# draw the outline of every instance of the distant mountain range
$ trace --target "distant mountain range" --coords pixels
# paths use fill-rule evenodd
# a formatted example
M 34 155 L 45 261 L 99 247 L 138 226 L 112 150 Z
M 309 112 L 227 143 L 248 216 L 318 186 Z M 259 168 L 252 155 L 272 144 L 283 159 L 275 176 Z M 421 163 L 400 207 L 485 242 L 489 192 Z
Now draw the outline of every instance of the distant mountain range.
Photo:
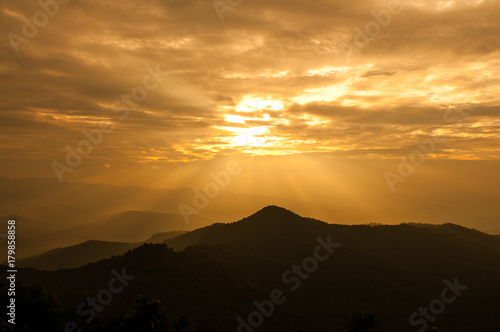
M 116 213 L 104 216 L 100 219 L 59 229 L 53 229 L 47 226 L 48 222 L 39 222 L 16 215 L 9 215 L 1 218 L 5 223 L 10 219 L 16 220 L 17 258 L 20 259 L 39 254 L 55 248 L 75 245 L 90 239 L 108 242 L 142 243 L 152 235 L 158 233 L 179 231 L 185 228 L 192 229 L 211 224 L 211 220 L 196 215 L 190 216 L 189 226 L 181 214 L 169 213 L 162 213 L 150 211 L 140 211 L 136 210 Z M 0 257 L 3 262 L 6 258 L 6 250 L 3 250 Z M 0 247 L 5 249 L 6 242 L 1 242 Z
M 286 302 L 274 306 L 273 313 L 264 319 L 260 328 L 249 327 L 254 331 L 347 331 L 345 317 L 357 312 L 374 314 L 378 322 L 376 331 L 415 331 L 424 324 L 420 315 L 410 323 L 410 316 L 419 309 L 435 305 L 443 293 L 450 283 L 464 286 L 454 290 L 459 295 L 446 303 L 444 309 L 425 322 L 428 331 L 499 331 L 500 291 L 500 238 L 452 224 L 434 225 L 410 224 L 393 225 L 359 225 L 353 226 L 330 224 L 301 216 L 280 207 L 269 206 L 237 222 L 225 224 L 219 223 L 166 239 L 164 244 L 144 244 L 126 253 L 77 268 L 54 271 L 20 270 L 25 285 L 41 284 L 45 291 L 51 293 L 65 315 L 64 321 L 75 320 L 87 331 L 104 331 L 102 323 L 111 317 L 132 313 L 136 298 L 143 296 L 161 301 L 160 309 L 174 318 L 184 313 L 190 317 L 189 331 L 235 331 L 257 309 L 256 305 L 271 298 L 273 290 L 281 290 Z M 135 277 L 97 316 L 101 318 L 88 325 L 74 312 L 79 304 L 108 285 L 113 269 Z M 107 244 L 92 242 L 52 252 L 54 261 L 70 256 L 73 249 L 79 252 L 111 251 Z M 124 250 L 127 244 L 116 244 L 115 249 Z M 252 332 L 241 326 L 239 331 Z
M 17 267 L 27 267 L 36 268 L 42 270 L 55 270 L 63 268 L 73 268 L 85 265 L 89 263 L 94 262 L 117 255 L 123 254 L 127 251 L 146 243 L 162 243 L 168 239 L 186 233 L 182 231 L 175 231 L 155 234 L 149 239 L 143 242 L 137 243 L 131 243 L 113 242 L 92 240 L 76 245 L 68 247 L 54 249 L 42 254 L 22 259 L 17 262 Z
M 107 184 L 94 184 L 78 182 L 59 182 L 52 178 L 13 179 L 0 176 L 0 187 L 9 189 L 0 193 L 0 219 L 4 225 L 10 218 L 18 221 L 17 237 L 19 242 L 17 257 L 21 258 L 45 252 L 52 249 L 74 245 L 90 240 L 133 243 L 142 242 L 155 233 L 183 230 L 192 230 L 219 222 L 228 222 L 239 219 L 252 213 L 263 206 L 272 204 L 289 208 L 304 215 L 311 215 L 330 223 L 355 224 L 364 224 L 376 222 L 386 224 L 395 224 L 407 221 L 419 221 L 434 224 L 448 222 L 490 230 L 494 235 L 499 233 L 498 212 L 494 209 L 485 207 L 496 204 L 493 198 L 483 198 L 484 206 L 469 201 L 463 204 L 450 205 L 443 202 L 427 202 L 400 194 L 390 197 L 390 208 L 377 205 L 376 210 L 363 208 L 341 196 L 332 196 L 328 203 L 313 198 L 309 201 L 295 200 L 271 196 L 246 194 L 223 191 L 197 214 L 190 215 L 188 221 L 183 217 L 179 208 L 180 203 L 193 207 L 193 188 L 175 189 L 177 190 L 143 188 L 134 186 L 120 187 Z M 0 246 L 0 261 L 6 260 L 4 242 Z M 466 206 L 470 210 L 476 211 L 472 217 L 459 207 Z
M 90 239 L 117 242 L 141 242 L 156 233 L 183 230 L 192 230 L 212 224 L 216 221 L 228 221 L 237 219 L 269 202 L 284 205 L 307 205 L 284 199 L 227 192 L 221 192 L 216 200 L 212 200 L 209 205 L 198 214 L 192 214 L 186 220 L 179 208 L 180 204 L 192 206 L 194 194 L 192 189 L 179 189 L 175 190 L 142 188 L 134 186 L 121 187 L 105 184 L 93 184 L 77 182 L 59 182 L 53 178 L 13 179 L 0 176 L 0 187 L 9 189 L 0 193 L 0 218 L 5 229 L 8 219 L 16 219 L 18 228 L 17 235 L 19 243 L 17 257 L 21 258 L 45 252 L 52 249 L 74 245 Z M 0 261 L 4 261 L 6 252 L 3 241 L 0 245 Z M 232 202 L 229 209 L 227 202 Z

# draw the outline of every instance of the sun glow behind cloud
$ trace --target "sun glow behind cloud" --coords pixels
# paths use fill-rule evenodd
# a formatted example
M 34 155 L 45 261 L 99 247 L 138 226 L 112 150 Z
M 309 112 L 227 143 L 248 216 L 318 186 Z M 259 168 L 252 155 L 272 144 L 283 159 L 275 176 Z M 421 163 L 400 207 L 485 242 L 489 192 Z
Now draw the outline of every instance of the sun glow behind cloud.
M 284 104 L 282 100 L 278 99 L 261 96 L 251 95 L 245 95 L 241 100 L 235 107 L 236 112 L 244 112 L 267 111 L 280 111 L 284 110 Z
M 331 217 L 348 210 L 356 221 L 397 215 L 397 221 L 406 220 L 409 205 L 426 221 L 422 208 L 434 200 L 446 208 L 458 206 L 455 216 L 498 224 L 498 164 L 500 157 L 500 46 L 498 37 L 500 2 L 487 0 L 402 0 L 404 9 L 348 59 L 348 42 L 373 19 L 372 12 L 386 9 L 390 0 L 360 1 L 331 0 L 314 3 L 306 0 L 249 2 L 225 13 L 227 19 L 221 24 L 210 1 L 171 0 L 152 2 L 91 0 L 73 2 L 60 8 L 60 12 L 15 54 L 7 37 L 0 40 L 2 105 L 0 109 L 0 175 L 19 177 L 53 177 L 52 161 L 65 162 L 68 147 L 74 149 L 103 123 L 115 126 L 69 176 L 68 180 L 173 188 L 202 187 L 210 179 L 209 172 L 221 172 L 230 160 L 240 161 L 245 171 L 232 179 L 226 190 L 293 198 L 326 206 L 339 205 L 323 215 Z M 416 141 L 445 136 L 432 153 L 427 154 L 424 166 L 398 190 L 410 200 L 403 202 L 380 198 L 387 186 L 383 177 L 385 170 L 396 170 L 400 157 L 406 158 L 416 147 Z M 31 18 L 40 8 L 36 1 L 10 1 L 0 13 L 4 30 L 21 34 L 22 18 Z M 158 68 L 163 74 L 156 89 L 148 90 L 146 99 L 131 103 L 125 120 L 112 109 L 115 101 L 140 89 L 149 68 Z M 478 107 L 466 117 L 448 123 L 443 117 L 446 111 L 465 109 L 472 104 Z M 456 197 L 464 193 L 470 195 L 459 203 Z M 463 206 L 470 206 L 470 214 L 463 214 Z
M 500 101 L 498 38 L 494 32 L 498 27 L 498 2 L 477 0 L 404 1 L 404 9 L 363 48 L 353 54 L 351 61 L 346 61 L 344 39 L 351 38 L 356 27 L 363 28 L 372 18 L 370 11 L 382 9 L 389 3 L 384 0 L 359 4 L 328 2 L 322 7 L 299 1 L 285 5 L 273 2 L 256 3 L 246 11 L 239 7 L 223 25 L 219 24 L 210 3 L 187 3 L 182 6 L 173 1 L 145 5 L 126 0 L 119 3 L 90 1 L 72 4 L 23 47 L 22 56 L 16 56 L 6 38 L 2 43 L 1 87 L 5 95 L 1 122 L 4 126 L 2 151 L 21 160 L 37 158 L 42 150 L 49 161 L 64 158 L 65 145 L 76 146 L 82 138 L 82 130 L 96 128 L 101 120 L 118 128 L 90 156 L 113 169 L 113 159 L 157 165 L 163 162 L 188 162 L 241 153 L 259 155 L 327 153 L 348 158 L 395 159 L 405 154 L 415 139 L 430 137 L 441 129 L 451 138 L 438 153 L 428 158 L 460 158 L 500 159 L 498 120 Z M 131 108 L 126 121 L 121 121 L 111 109 L 112 102 L 142 83 L 147 68 L 158 65 L 166 75 L 157 89 L 148 92 L 147 98 Z M 19 31 L 20 16 L 27 17 L 39 8 L 35 4 L 19 0 L 0 12 L 8 30 Z M 443 114 L 448 108 L 477 104 L 479 109 L 465 119 L 461 127 L 444 122 Z M 85 24 L 91 18 L 100 24 L 97 30 Z M 483 78 L 489 78 L 489 84 L 482 84 Z
M 485 0 L 422 0 L 418 1 L 404 0 L 400 1 L 406 6 L 415 7 L 422 10 L 435 11 L 442 12 L 440 11 L 463 9 L 479 6 L 485 2 Z

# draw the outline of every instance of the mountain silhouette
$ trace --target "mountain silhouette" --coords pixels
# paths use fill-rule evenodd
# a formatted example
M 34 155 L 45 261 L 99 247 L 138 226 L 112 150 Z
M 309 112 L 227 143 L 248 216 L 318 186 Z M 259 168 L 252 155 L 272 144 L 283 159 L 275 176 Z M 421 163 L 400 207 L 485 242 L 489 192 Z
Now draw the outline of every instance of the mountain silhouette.
M 104 241 L 90 240 L 83 243 L 67 247 L 54 249 L 39 255 L 32 256 L 22 259 L 17 262 L 17 267 L 27 267 L 36 268 L 42 270 L 55 270 L 63 268 L 72 268 L 82 266 L 100 260 L 123 254 L 127 251 L 146 243 L 161 243 L 168 239 L 184 233 L 183 231 L 174 231 L 155 234 L 145 241 L 138 243 L 127 243 Z
M 274 313 L 265 319 L 257 331 L 347 331 L 345 317 L 360 312 L 374 314 L 378 322 L 378 331 L 414 331 L 416 327 L 409 325 L 409 317 L 421 307 L 427 307 L 434 299 L 439 298 L 447 282 L 454 282 L 467 287 L 452 303 L 446 304 L 446 310 L 432 321 L 427 322 L 428 330 L 451 331 L 499 331 L 500 323 L 497 313 L 500 309 L 498 281 L 500 277 L 500 238 L 452 224 L 434 225 L 411 224 L 391 225 L 357 225 L 351 226 L 331 224 L 300 216 L 276 206 L 269 206 L 241 220 L 226 224 L 219 223 L 168 239 L 165 244 L 145 244 L 120 255 L 76 268 L 49 272 L 32 269 L 21 269 L 24 285 L 41 284 L 45 292 L 52 294 L 61 311 L 69 314 L 60 324 L 70 319 L 76 321 L 87 331 L 105 331 L 103 325 L 109 318 L 132 314 L 136 298 L 143 296 L 161 301 L 160 309 L 173 317 L 185 314 L 190 317 L 189 331 L 199 331 L 203 328 L 215 331 L 235 331 L 238 327 L 238 316 L 246 320 L 256 309 L 256 304 L 269 299 L 273 290 L 280 289 L 286 297 L 286 302 L 274 308 Z M 75 308 L 89 296 L 94 296 L 107 285 L 112 275 L 110 271 L 123 269 L 134 278 L 98 316 L 89 326 L 75 312 Z M 284 275 L 296 266 L 303 266 L 313 257 L 321 241 L 338 244 L 328 257 L 303 277 L 295 290 L 290 289 L 294 282 L 285 282 Z M 323 255 L 328 252 L 320 248 Z
M 302 218 L 299 215 L 291 211 L 281 207 L 274 205 L 269 205 L 260 210 L 248 217 L 243 220 L 249 219 L 255 222 L 268 218 L 272 218 L 274 221 L 287 220 L 297 220 Z

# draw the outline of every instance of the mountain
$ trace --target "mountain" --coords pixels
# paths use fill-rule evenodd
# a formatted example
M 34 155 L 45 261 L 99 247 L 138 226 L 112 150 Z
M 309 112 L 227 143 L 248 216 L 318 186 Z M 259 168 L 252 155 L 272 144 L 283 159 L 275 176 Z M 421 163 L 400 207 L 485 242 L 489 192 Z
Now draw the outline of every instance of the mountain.
M 17 214 L 32 220 L 46 223 L 50 231 L 59 230 L 102 219 L 125 211 L 152 211 L 160 213 L 180 213 L 179 205 L 183 204 L 192 207 L 195 194 L 192 189 L 183 188 L 174 190 L 143 188 L 135 186 L 120 187 L 107 184 L 98 184 L 78 182 L 60 182 L 54 178 L 13 179 L 0 176 L 0 187 L 9 189 L 9 191 L 0 193 L 0 215 Z M 274 202 L 284 205 L 307 206 L 299 202 L 280 198 L 237 193 L 222 191 L 207 206 L 200 211 L 201 216 L 211 220 L 228 221 L 233 220 L 253 211 L 267 202 Z M 227 202 L 233 202 L 229 208 Z
M 46 224 L 18 215 L 10 214 L 0 218 L 2 221 L 2 233 L 0 233 L 5 235 L 5 238 L 0 238 L 0 261 L 5 261 L 7 258 L 7 222 L 10 220 L 15 220 L 16 236 L 17 248 L 16 257 L 23 257 L 39 250 L 46 241 Z
M 115 214 L 93 223 L 82 225 L 82 231 L 88 233 L 87 237 L 102 240 L 124 242 L 141 242 L 156 233 L 178 231 L 182 229 L 195 229 L 212 223 L 210 219 L 194 215 L 190 216 L 188 225 L 182 215 L 177 213 L 162 213 L 151 211 L 141 211 L 135 210 Z
M 168 240 L 164 243 L 177 250 L 183 249 L 190 245 L 203 244 L 216 245 L 220 244 L 227 245 L 251 245 L 254 247 L 264 246 L 263 247 L 273 246 L 276 241 L 276 234 L 282 235 L 282 241 L 298 244 L 304 242 L 306 233 L 317 232 L 325 233 L 332 225 L 316 220 L 302 217 L 284 208 L 273 206 L 268 206 L 254 214 L 237 222 L 226 224 L 218 223 L 205 227 L 196 230 Z
M 74 245 L 91 239 L 118 242 L 140 242 L 154 233 L 177 230 L 182 222 L 179 206 L 194 206 L 195 195 L 193 189 L 185 188 L 175 190 L 143 188 L 135 186 L 118 187 L 114 185 L 65 181 L 61 183 L 56 178 L 23 178 L 13 179 L 0 176 L 0 187 L 9 189 L 0 194 L 0 216 L 17 215 L 19 219 L 32 220 L 18 234 L 18 239 L 24 243 L 19 248 L 18 258 L 41 253 L 51 249 Z M 494 205 L 496 201 L 492 198 L 485 197 L 474 203 L 472 199 L 463 204 L 459 204 L 464 210 L 456 208 L 458 203 L 434 205 L 435 200 L 425 197 L 426 204 L 422 203 L 421 197 L 399 195 L 390 197 L 390 207 L 375 204 L 376 210 L 361 208 L 341 195 L 312 197 L 307 201 L 262 195 L 241 194 L 228 191 L 221 191 L 216 198 L 210 200 L 207 206 L 190 216 L 190 223 L 184 222 L 185 230 L 191 230 L 210 225 L 215 221 L 228 222 L 241 219 L 265 205 L 273 204 L 290 208 L 304 215 L 312 215 L 325 221 L 345 224 L 377 222 L 387 224 L 394 224 L 403 221 L 415 221 L 435 224 L 445 222 L 451 222 L 463 225 L 473 225 L 494 234 L 498 234 L 498 214 L 495 209 L 485 207 Z M 167 219 L 169 214 L 172 218 L 172 225 L 166 228 L 162 227 L 170 222 L 158 222 L 162 219 Z M 120 232 L 120 218 L 126 227 Z M 467 209 L 478 212 L 473 215 L 466 213 Z M 2 218 L 3 222 L 2 227 L 6 228 L 7 218 Z M 141 220 L 145 220 L 148 231 L 143 226 Z M 4 250 L 0 257 L 6 258 Z M 494 211 L 488 214 L 484 211 Z
M 18 243 L 16 257 L 20 259 L 40 254 L 52 249 L 75 245 L 91 239 L 108 242 L 142 243 L 153 234 L 178 231 L 184 229 L 192 229 L 211 224 L 212 220 L 194 215 L 190 216 L 188 225 L 182 215 L 177 213 L 162 213 L 150 211 L 141 211 L 136 210 L 110 214 L 96 220 L 92 218 L 87 221 L 77 225 L 63 227 L 59 229 L 53 229 L 47 226 L 47 223 L 33 220 L 17 215 L 8 215 L 3 218 L 5 230 L 7 226 L 7 220 L 16 220 L 16 239 Z M 5 261 L 7 250 L 2 250 L 0 261 Z M 7 241 L 0 243 L 0 248 L 5 246 Z
M 143 242 L 144 243 L 162 243 L 166 240 L 187 233 L 186 231 L 173 231 L 169 232 L 163 232 L 152 235 L 150 238 Z
M 167 245 L 177 250 L 181 250 L 189 246 L 204 244 L 212 245 L 247 246 L 254 249 L 263 248 L 270 250 L 288 250 L 275 244 L 296 246 L 309 243 L 316 238 L 316 234 L 330 234 L 335 235 L 336 241 L 343 243 L 356 243 L 357 249 L 370 254 L 377 253 L 383 254 L 387 253 L 389 247 L 398 248 L 390 255 L 399 255 L 403 254 L 399 248 L 404 248 L 404 253 L 425 254 L 435 256 L 443 253 L 433 251 L 437 240 L 454 248 L 462 238 L 480 248 L 497 252 L 499 242 L 497 237 L 452 224 L 435 225 L 417 224 L 385 225 L 348 225 L 328 224 L 314 219 L 302 217 L 288 210 L 275 206 L 268 206 L 254 214 L 237 222 L 226 224 L 219 223 L 199 229 L 165 241 Z M 446 254 L 451 254 L 450 249 L 446 249 Z M 389 238 L 391 241 L 381 241 Z
M 16 236 L 24 243 L 19 248 L 18 259 L 53 249 L 77 244 L 91 239 L 118 242 L 142 242 L 152 234 L 177 230 L 191 230 L 212 224 L 214 220 L 227 221 L 238 219 L 261 206 L 266 202 L 273 202 L 286 205 L 298 206 L 302 203 L 279 198 L 243 194 L 221 191 L 216 199 L 211 200 L 209 204 L 197 214 L 190 215 L 187 222 L 182 215 L 179 206 L 193 206 L 194 193 L 192 189 L 179 189 L 173 190 L 144 188 L 133 186 L 120 187 L 107 184 L 95 184 L 79 182 L 60 182 L 54 178 L 25 178 L 13 179 L 0 176 L 0 187 L 10 189 L 0 193 L 0 215 L 4 215 L 2 227 L 7 228 L 8 216 L 15 216 L 23 226 Z M 4 249 L 0 258 L 6 258 Z M 229 208 L 227 202 L 233 202 Z
M 45 270 L 56 270 L 60 268 L 71 268 L 85 265 L 91 262 L 100 260 L 117 255 L 123 254 L 128 250 L 138 246 L 140 244 L 132 243 L 123 243 L 91 240 L 80 244 L 64 248 L 60 248 L 54 249 L 40 255 L 29 257 L 22 259 L 17 262 L 17 267 L 30 267 Z
M 65 268 L 73 268 L 81 266 L 117 255 L 123 254 L 127 251 L 146 243 L 161 243 L 170 238 L 186 233 L 182 231 L 174 231 L 155 234 L 146 241 L 138 243 L 126 243 L 103 241 L 92 240 L 76 245 L 68 247 L 54 249 L 39 255 L 29 257 L 22 259 L 17 262 L 17 267 L 27 267 L 36 268 L 42 270 L 55 270 Z
M 190 318 L 190 326 L 184 331 L 236 331 L 240 324 L 249 324 L 249 319 L 260 328 L 240 327 L 239 331 L 301 331 L 339 332 L 347 329 L 344 318 L 357 312 L 374 314 L 379 323 L 376 331 L 413 331 L 426 325 L 426 330 L 451 331 L 500 331 L 499 310 L 500 238 L 452 224 L 434 226 L 410 224 L 388 226 L 358 225 L 354 226 L 334 225 L 303 217 L 282 208 L 271 206 L 237 222 L 226 224 L 216 224 L 181 235 L 166 241 L 181 251 L 175 251 L 162 244 L 145 244 L 126 253 L 77 268 L 56 271 L 20 270 L 24 286 L 41 284 L 44 290 L 52 295 L 65 317 L 60 319 L 61 324 L 73 320 L 85 331 L 107 331 L 103 324 L 111 318 L 131 314 L 139 296 L 161 300 L 160 309 L 173 318 L 186 313 Z M 86 324 L 85 317 L 75 313 L 76 308 L 89 297 L 101 296 L 118 272 L 127 278 L 123 288 L 96 315 L 100 318 Z M 431 318 L 423 318 L 419 308 L 427 310 Z M 279 301 L 270 306 L 270 298 Z M 254 314 L 260 310 L 269 314 Z

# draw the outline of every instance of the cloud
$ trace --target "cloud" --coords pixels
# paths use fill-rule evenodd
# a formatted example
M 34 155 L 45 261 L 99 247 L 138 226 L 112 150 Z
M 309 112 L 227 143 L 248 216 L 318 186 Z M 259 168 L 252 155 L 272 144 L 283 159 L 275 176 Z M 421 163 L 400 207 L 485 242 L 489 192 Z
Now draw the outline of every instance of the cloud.
M 499 153 L 493 147 L 498 141 L 498 117 L 499 25 L 496 17 L 500 4 L 492 1 L 430 2 L 424 6 L 405 1 L 403 12 L 392 16 L 391 23 L 348 61 L 345 56 L 345 41 L 352 39 L 356 26 L 362 29 L 374 18 L 370 12 L 387 9 L 387 2 L 354 2 L 322 0 L 313 4 L 304 0 L 280 1 L 243 1 L 220 22 L 211 2 L 198 0 L 133 2 L 129 0 L 119 2 L 94 0 L 61 5 L 57 14 L 15 53 L 7 37 L 0 40 L 0 87 L 4 96 L 0 110 L 3 143 L 0 152 L 24 159 L 50 160 L 64 157 L 65 147 L 82 139 L 82 130 L 94 128 L 99 121 L 116 122 L 117 129 L 91 157 L 102 159 L 102 164 L 125 158 L 129 160 L 195 160 L 244 151 L 247 147 L 231 144 L 238 135 L 249 135 L 253 128 L 265 127 L 267 132 L 252 135 L 266 140 L 261 150 L 279 154 L 322 152 L 383 158 L 395 157 L 398 151 L 405 151 L 415 138 L 432 135 L 437 129 L 450 130 L 451 139 L 446 143 L 446 150 L 486 159 L 499 159 Z M 111 110 L 112 102 L 142 82 L 147 68 L 158 65 L 170 75 L 122 121 Z M 38 3 L 24 0 L 10 3 L 0 12 L 5 34 L 12 32 L 22 36 L 23 16 L 32 21 L 33 14 L 40 10 Z M 447 108 L 479 102 L 482 106 L 459 127 L 443 122 L 443 113 Z M 443 153 L 440 158 L 456 157 L 456 153 Z M 227 115 L 238 116 L 239 122 L 229 121 Z M 18 142 L 6 137 L 15 131 Z M 489 84 L 483 84 L 482 79 L 490 77 Z M 232 131 L 221 127 L 240 128 Z

